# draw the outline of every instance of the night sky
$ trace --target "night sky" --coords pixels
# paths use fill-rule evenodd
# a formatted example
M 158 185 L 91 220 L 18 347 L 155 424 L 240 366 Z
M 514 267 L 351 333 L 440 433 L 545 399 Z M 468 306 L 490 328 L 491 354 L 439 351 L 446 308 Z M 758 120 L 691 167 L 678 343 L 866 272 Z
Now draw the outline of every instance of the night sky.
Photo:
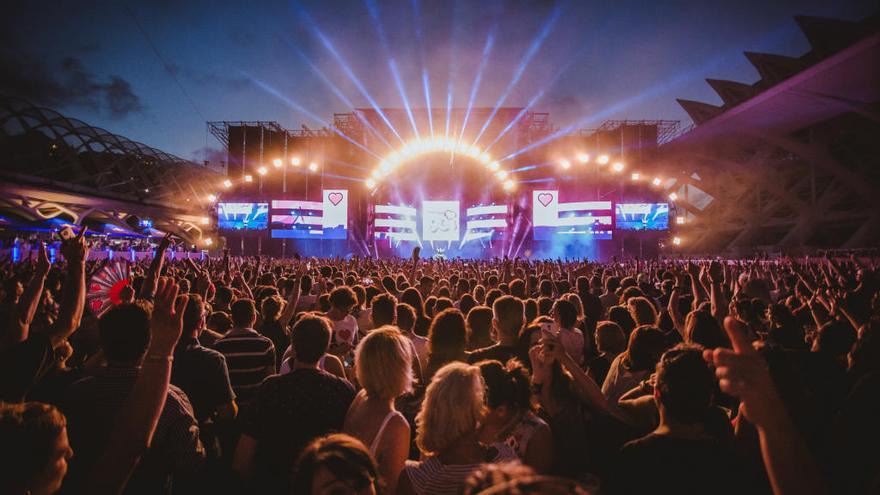
M 714 78 L 754 82 L 758 76 L 741 52 L 759 51 L 798 56 L 810 48 L 792 18 L 799 14 L 858 20 L 876 11 L 877 1 L 637 1 L 590 2 L 434 0 L 265 2 L 173 1 L 145 2 L 21 2 L 15 7 L 5 6 L 0 26 L 0 93 L 21 96 L 81 120 L 185 158 L 218 160 L 220 144 L 206 132 L 205 120 L 274 120 L 289 128 L 327 126 L 333 113 L 371 105 L 348 74 L 353 74 L 376 103 L 383 107 L 403 107 L 392 65 L 412 106 L 425 107 L 423 68 L 427 71 L 432 107 L 446 107 L 448 87 L 452 86 L 453 106 L 466 107 L 480 66 L 485 67 L 472 104 L 492 107 L 510 87 L 504 106 L 523 106 L 543 91 L 533 110 L 550 112 L 554 125 L 594 127 L 607 119 L 681 119 L 684 125 L 691 123 L 674 98 L 721 102 L 703 79 Z M 338 88 L 332 91 L 317 71 Z

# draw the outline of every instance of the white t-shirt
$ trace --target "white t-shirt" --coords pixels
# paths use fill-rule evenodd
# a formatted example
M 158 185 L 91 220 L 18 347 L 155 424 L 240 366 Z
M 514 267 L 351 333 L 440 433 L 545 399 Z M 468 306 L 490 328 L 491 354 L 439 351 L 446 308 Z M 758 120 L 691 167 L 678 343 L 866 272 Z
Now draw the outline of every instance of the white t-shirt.
M 357 320 L 350 314 L 345 316 L 342 320 L 335 321 L 330 319 L 333 329 L 332 342 L 337 344 L 342 343 L 349 343 L 353 348 L 356 344 L 358 339 L 358 327 Z
M 306 294 L 300 296 L 297 302 L 297 305 L 295 309 L 295 313 L 313 311 L 315 303 L 317 299 L 317 296 L 310 294 Z

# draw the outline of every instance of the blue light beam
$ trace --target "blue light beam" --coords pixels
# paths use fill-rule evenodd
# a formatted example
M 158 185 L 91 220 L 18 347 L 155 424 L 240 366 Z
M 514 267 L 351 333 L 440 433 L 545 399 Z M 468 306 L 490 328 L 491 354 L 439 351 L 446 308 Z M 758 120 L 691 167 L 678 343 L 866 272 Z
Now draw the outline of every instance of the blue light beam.
M 473 83 L 471 89 L 466 112 L 462 123 L 459 135 L 459 141 L 463 138 L 468 122 L 475 98 L 480 86 L 484 70 L 488 62 L 494 43 L 495 32 L 497 27 L 497 23 L 493 23 L 488 33 L 482 54 L 482 59 L 479 66 Z

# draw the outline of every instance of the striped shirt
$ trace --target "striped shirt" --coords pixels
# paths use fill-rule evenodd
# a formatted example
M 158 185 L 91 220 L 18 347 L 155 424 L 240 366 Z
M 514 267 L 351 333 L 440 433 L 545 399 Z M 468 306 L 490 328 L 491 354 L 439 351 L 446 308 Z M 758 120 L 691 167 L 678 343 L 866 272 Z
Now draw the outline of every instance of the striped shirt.
M 229 373 L 230 382 L 235 393 L 237 402 L 243 405 L 248 403 L 260 385 L 266 377 L 275 373 L 275 349 L 272 341 L 249 328 L 232 328 L 226 335 L 215 342 L 213 348 L 224 355 Z
M 464 484 L 472 472 L 480 468 L 481 463 L 444 465 L 437 456 L 430 456 L 421 461 L 406 461 L 404 472 L 410 481 L 415 492 L 420 495 L 458 495 L 462 490 Z M 493 463 L 516 460 L 517 456 L 512 447 L 502 443 L 494 443 L 490 447 L 487 463 Z

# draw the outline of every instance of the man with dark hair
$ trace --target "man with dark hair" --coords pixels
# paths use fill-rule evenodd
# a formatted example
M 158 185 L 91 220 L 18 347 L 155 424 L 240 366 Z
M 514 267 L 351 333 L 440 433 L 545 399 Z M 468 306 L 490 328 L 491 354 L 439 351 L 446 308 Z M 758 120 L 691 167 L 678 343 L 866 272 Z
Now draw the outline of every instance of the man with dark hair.
M 198 294 L 190 294 L 184 311 L 182 335 L 174 351 L 174 361 L 172 370 L 171 383 L 179 387 L 186 393 L 192 404 L 196 418 L 201 425 L 208 419 L 216 416 L 220 419 L 233 419 L 237 411 L 235 396 L 231 385 L 225 357 L 220 352 L 202 346 L 198 339 L 205 326 L 205 304 Z
M 291 468 L 302 450 L 314 439 L 342 428 L 347 411 L 355 395 L 354 388 L 345 380 L 321 370 L 318 363 L 329 347 L 331 336 L 330 322 L 324 317 L 316 315 L 304 315 L 294 324 L 291 334 L 291 343 L 295 356 L 293 371 L 287 374 L 271 376 L 262 383 L 250 407 L 242 416 L 242 435 L 235 451 L 233 467 L 242 477 L 252 479 L 257 486 L 253 491 L 277 493 L 284 490 Z
M 77 456 L 71 464 L 71 473 L 64 485 L 82 488 L 109 440 L 118 414 L 134 386 L 144 361 L 160 358 L 146 355 L 151 336 L 149 312 L 138 304 L 121 304 L 110 309 L 99 320 L 100 342 L 107 364 L 90 375 L 74 383 L 67 389 L 62 409 L 68 417 L 71 444 L 77 447 Z M 164 493 L 174 474 L 190 472 L 200 464 L 205 456 L 192 406 L 183 391 L 173 385 L 169 385 L 166 401 L 161 413 L 151 447 L 143 457 L 128 484 L 128 489 L 134 492 L 153 493 Z
M 702 356 L 702 347 L 689 344 L 680 344 L 664 354 L 658 362 L 654 398 L 659 412 L 660 424 L 652 433 L 624 445 L 619 452 L 608 485 L 609 493 L 704 493 L 708 488 L 712 493 L 735 494 L 752 492 L 746 484 L 750 478 L 737 454 L 728 441 L 713 435 L 706 427 L 710 417 L 716 378 Z
M 497 360 L 503 363 L 516 356 L 516 351 L 519 334 L 524 324 L 524 304 L 522 300 L 514 296 L 506 295 L 496 299 L 492 305 L 493 317 L 492 324 L 496 331 L 498 342 L 494 345 L 473 351 L 468 356 L 468 362 L 473 363 L 485 360 Z
M 275 373 L 276 369 L 275 349 L 271 340 L 257 332 L 253 327 L 256 320 L 256 312 L 254 301 L 250 299 L 238 299 L 233 303 L 231 308 L 233 327 L 221 338 L 214 343 L 214 348 L 225 356 L 231 383 L 239 404 L 246 405 L 250 400 L 256 390 L 266 377 Z
M 419 284 L 417 288 L 424 299 L 433 294 L 435 281 L 431 276 L 426 275 L 421 277 Z
M 555 329 L 558 333 L 559 340 L 578 365 L 583 367 L 584 363 L 584 334 L 576 327 L 578 316 L 578 311 L 574 303 L 564 298 L 560 298 L 555 303 L 552 310 L 552 316 L 554 320 Z
M 374 297 L 371 303 L 371 317 L 373 324 L 373 328 L 378 328 L 385 325 L 394 325 L 396 321 L 396 316 L 397 298 L 390 294 L 386 293 Z
M 42 494 L 50 494 L 58 491 L 67 472 L 67 462 L 73 455 L 66 431 L 66 418 L 54 406 L 36 402 L 9 404 L 0 402 L 0 466 L 3 466 L 3 476 L 0 476 L 0 493 L 9 494 L 27 493 Z

